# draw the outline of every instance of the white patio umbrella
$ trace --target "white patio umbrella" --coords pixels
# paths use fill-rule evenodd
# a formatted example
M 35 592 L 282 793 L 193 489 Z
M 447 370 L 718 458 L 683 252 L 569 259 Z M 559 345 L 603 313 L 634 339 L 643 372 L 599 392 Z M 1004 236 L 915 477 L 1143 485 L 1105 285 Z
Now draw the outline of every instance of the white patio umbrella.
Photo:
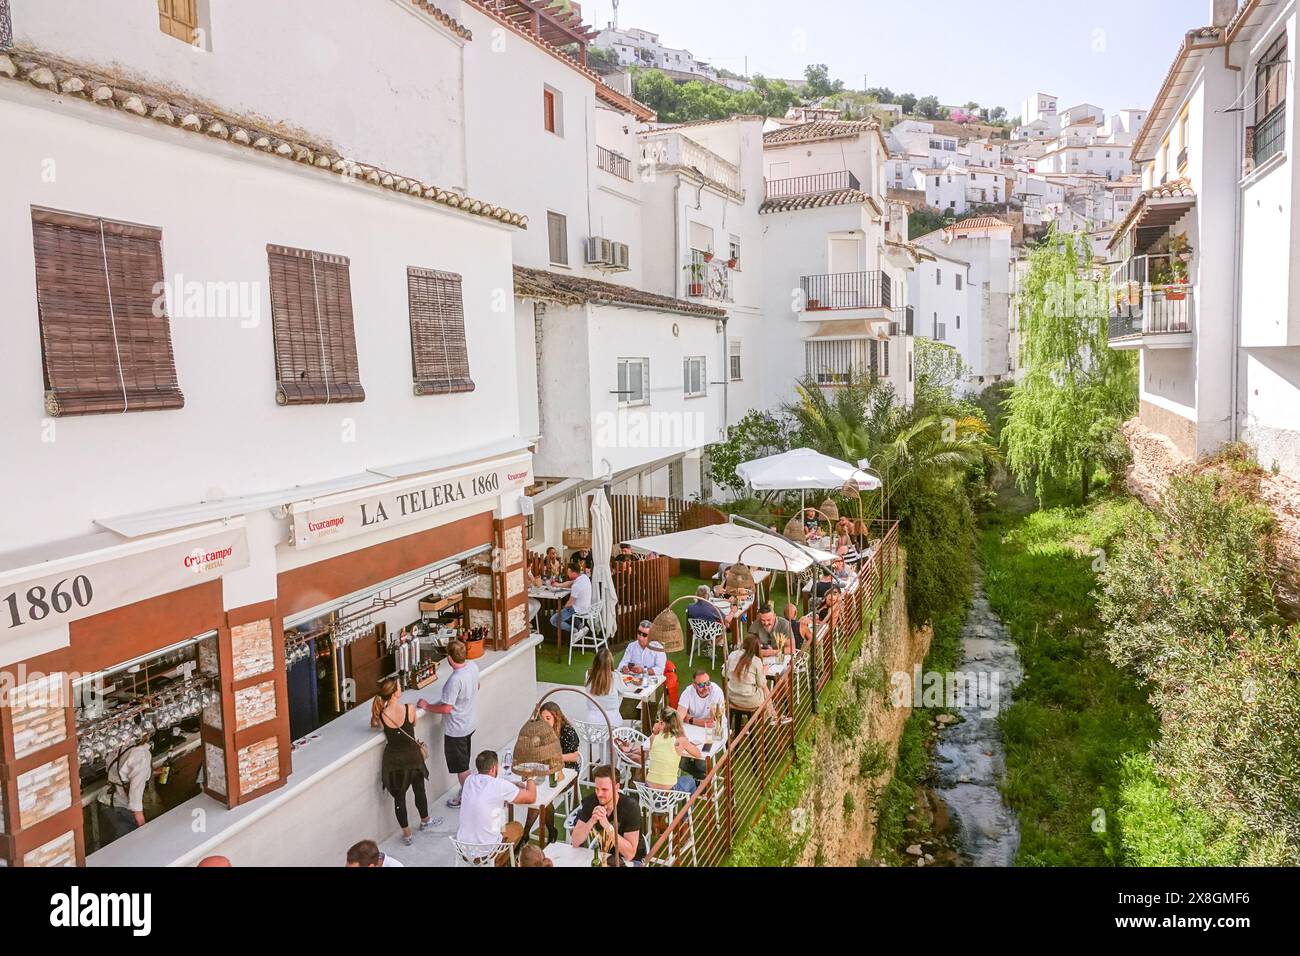
M 800 547 L 779 536 L 732 523 L 728 523 L 673 533 L 633 539 L 627 542 L 633 549 L 684 559 L 720 564 L 733 564 L 740 553 L 752 545 L 761 545 L 746 552 L 745 562 L 752 567 L 781 571 L 801 572 L 812 564 L 814 559 L 828 564 L 836 558 L 833 553 L 810 547 Z
M 779 454 L 742 463 L 736 467 L 736 474 L 754 490 L 806 490 L 811 489 L 836 490 L 851 482 L 861 491 L 877 490 L 881 485 L 880 479 L 855 466 L 807 448 L 798 448 Z
M 613 546 L 613 523 L 612 512 L 603 488 L 597 488 L 593 494 L 591 504 L 592 556 L 593 560 L 592 577 L 595 594 L 603 601 L 601 620 L 604 634 L 613 636 L 616 628 L 618 595 L 614 585 L 610 562 Z

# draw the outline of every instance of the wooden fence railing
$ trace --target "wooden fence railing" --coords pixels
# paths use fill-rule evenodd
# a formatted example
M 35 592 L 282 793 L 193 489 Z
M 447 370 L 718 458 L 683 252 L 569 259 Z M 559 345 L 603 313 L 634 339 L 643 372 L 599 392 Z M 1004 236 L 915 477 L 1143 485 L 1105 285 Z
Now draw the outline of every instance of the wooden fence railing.
M 817 640 L 796 655 L 793 666 L 777 681 L 771 697 L 772 716 L 768 719 L 755 718 L 729 740 L 725 751 L 671 823 L 654 839 L 648 862 L 654 865 L 687 866 L 717 866 L 724 862 L 738 840 L 760 817 L 770 788 L 792 764 L 797 741 L 813 718 L 813 701 L 821 696 L 840 665 L 851 660 L 849 653 L 858 637 L 880 609 L 882 596 L 893 583 L 899 568 L 897 523 L 880 524 L 880 538 L 860 565 L 857 585 L 844 596 L 833 624 L 823 627 Z
M 669 584 L 672 562 L 669 558 L 661 556 L 612 565 L 614 586 L 618 595 L 616 643 L 634 640 L 638 624 L 643 619 L 652 619 L 669 604 Z M 530 570 L 535 574 L 540 574 L 544 555 L 529 551 L 527 559 Z
M 632 495 L 613 495 L 610 500 L 613 517 L 614 544 L 631 539 L 671 533 L 714 524 L 727 523 L 726 515 L 701 503 L 672 498 L 656 498 Z

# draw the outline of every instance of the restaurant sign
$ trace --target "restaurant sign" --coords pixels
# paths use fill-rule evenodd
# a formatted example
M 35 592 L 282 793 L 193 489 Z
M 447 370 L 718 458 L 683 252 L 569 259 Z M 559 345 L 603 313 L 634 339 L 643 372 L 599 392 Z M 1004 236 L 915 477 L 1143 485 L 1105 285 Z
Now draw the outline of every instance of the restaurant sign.
M 292 544 L 299 548 L 338 540 L 431 516 L 467 504 L 496 497 L 509 490 L 523 488 L 532 482 L 531 468 L 525 459 L 458 472 L 428 475 L 394 484 L 382 494 L 344 500 L 329 504 L 311 501 L 294 506 L 292 517 Z
M 250 556 L 243 524 L 233 527 L 221 527 L 201 535 L 169 536 L 155 547 L 146 542 L 119 545 L 0 573 L 0 639 L 12 635 L 33 633 L 203 583 L 248 566 Z

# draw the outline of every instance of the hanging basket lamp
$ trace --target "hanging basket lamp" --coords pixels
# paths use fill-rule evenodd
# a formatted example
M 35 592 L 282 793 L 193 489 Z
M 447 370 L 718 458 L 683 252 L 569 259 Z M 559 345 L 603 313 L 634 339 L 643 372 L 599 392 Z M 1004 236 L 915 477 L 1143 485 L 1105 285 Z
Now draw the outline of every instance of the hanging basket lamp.
M 835 502 L 829 496 L 819 505 L 819 510 L 832 522 L 838 521 L 840 516 L 838 508 Z
M 783 532 L 784 537 L 793 542 L 800 543 L 806 543 L 807 535 L 802 521 L 799 516 L 795 516 L 788 521 Z
M 756 583 L 751 568 L 746 564 L 739 561 L 729 567 L 724 578 L 724 589 L 729 592 L 746 591 L 753 592 L 756 588 Z
M 561 771 L 563 767 L 563 754 L 558 736 L 548 723 L 540 716 L 540 711 L 535 710 L 527 723 L 521 729 L 513 749 L 512 766 L 522 776 L 540 776 Z
M 680 621 L 673 609 L 674 605 L 683 601 L 699 600 L 693 595 L 683 595 L 670 602 L 652 621 L 650 631 L 650 643 L 660 643 L 666 653 L 673 653 L 685 649 L 685 640 Z

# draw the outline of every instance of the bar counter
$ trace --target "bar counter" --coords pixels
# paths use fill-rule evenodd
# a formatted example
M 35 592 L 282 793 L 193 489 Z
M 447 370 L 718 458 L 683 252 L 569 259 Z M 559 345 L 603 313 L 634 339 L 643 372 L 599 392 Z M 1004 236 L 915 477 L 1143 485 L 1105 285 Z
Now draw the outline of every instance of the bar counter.
M 370 707 L 367 702 L 313 732 L 320 735 L 292 753 L 292 771 L 283 787 L 232 810 L 203 793 L 88 857 L 87 866 L 191 866 L 209 855 L 227 856 L 235 866 L 343 866 L 346 850 L 360 839 L 373 839 L 381 843 L 398 831 L 391 798 L 380 786 L 380 769 L 385 735 L 370 726 Z M 520 728 L 528 719 L 537 698 L 534 649 L 542 640 L 536 634 L 505 652 L 489 651 L 479 660 L 480 688 L 477 703 L 478 723 L 471 750 L 512 746 Z M 427 783 L 432 816 L 446 811 L 432 802 L 455 784 L 445 767 L 441 715 L 419 713 L 416 726 L 417 736 L 428 744 L 430 777 Z M 442 663 L 435 683 L 402 693 L 403 702 L 412 703 L 422 697 L 436 704 L 451 665 Z M 418 822 L 413 799 L 408 790 L 408 811 L 413 824 Z

